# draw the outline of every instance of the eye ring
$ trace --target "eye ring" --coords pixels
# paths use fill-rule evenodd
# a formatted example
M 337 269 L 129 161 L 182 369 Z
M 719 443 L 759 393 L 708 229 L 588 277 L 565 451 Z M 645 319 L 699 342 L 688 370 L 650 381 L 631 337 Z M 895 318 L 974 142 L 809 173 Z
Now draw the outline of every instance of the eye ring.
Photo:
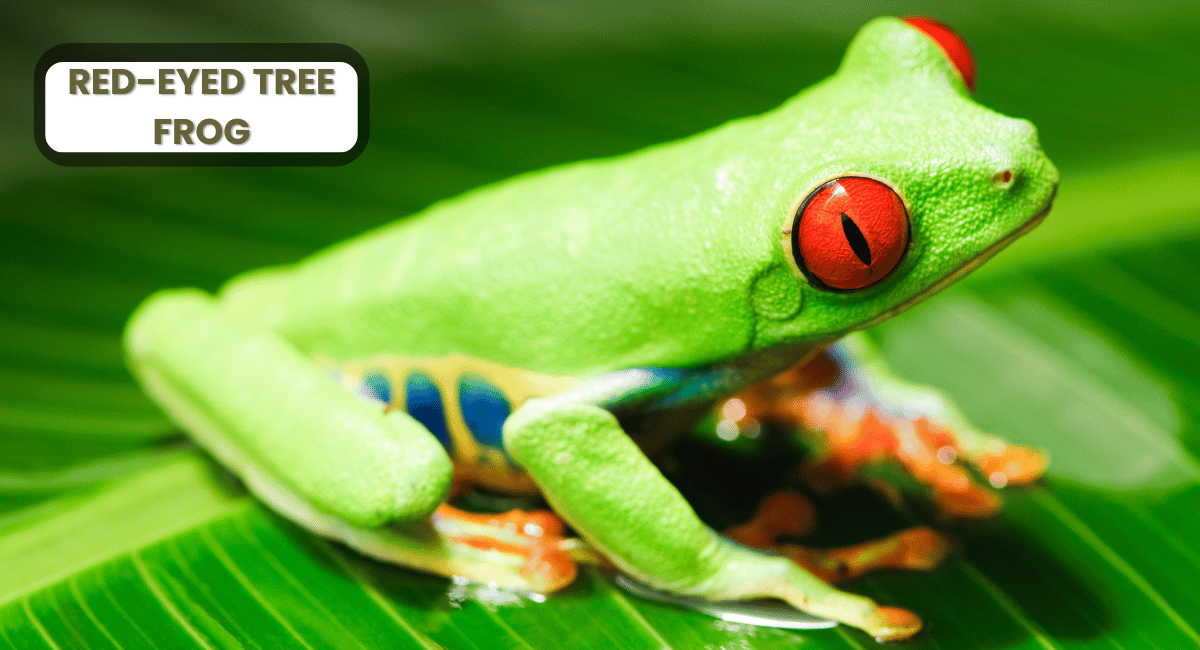
M 795 210 L 789 234 L 792 261 L 812 286 L 820 290 L 838 293 L 853 293 L 873 287 L 890 276 L 906 257 L 911 243 L 911 221 L 905 201 L 889 182 L 863 175 L 849 175 L 832 179 L 813 189 Z

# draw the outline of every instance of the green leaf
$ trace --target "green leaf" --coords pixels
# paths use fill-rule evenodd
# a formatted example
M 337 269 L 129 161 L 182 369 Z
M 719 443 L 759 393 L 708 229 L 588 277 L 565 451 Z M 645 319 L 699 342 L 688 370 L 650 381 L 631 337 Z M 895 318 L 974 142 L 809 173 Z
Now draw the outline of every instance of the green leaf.
M 191 285 L 211 290 L 239 270 L 285 262 L 473 187 L 545 165 L 624 152 L 769 108 L 833 71 L 852 32 L 873 15 L 911 11 L 891 6 L 712 4 L 647 8 L 609 4 L 600 9 L 519 4 L 423 7 L 321 2 L 254 10 L 234 4 L 195 10 L 132 2 L 113 9 L 45 1 L 0 9 L 0 79 L 13 96 L 29 96 L 32 64 L 47 47 L 67 41 L 341 41 L 361 50 L 372 71 L 372 141 L 360 160 L 341 168 L 60 168 L 47 163 L 32 146 L 30 110 L 0 111 L 0 358 L 0 641 L 16 647 L 772 648 L 870 648 L 875 642 L 847 628 L 801 633 L 734 625 L 627 596 L 592 571 L 544 602 L 377 563 L 310 534 L 265 510 L 205 456 L 183 443 L 123 369 L 118 337 L 126 316 L 155 287 Z M 898 370 L 952 393 L 976 424 L 1013 440 L 1050 449 L 1053 464 L 1042 485 L 1007 492 L 1007 509 L 993 521 L 934 523 L 961 541 L 961 550 L 942 567 L 924 574 L 881 574 L 851 583 L 848 588 L 919 612 L 929 625 L 911 648 L 1183 648 L 1200 646 L 1200 522 L 1200 189 L 1200 67 L 1194 2 L 1155 12 L 1110 6 L 926 7 L 964 33 L 980 66 L 978 99 L 1002 112 L 1031 119 L 1064 175 L 1057 204 L 1046 224 L 960 285 L 874 332 Z M 700 444 L 678 449 L 681 488 L 716 526 L 734 521 L 766 486 L 761 457 L 715 458 Z M 823 497 L 815 544 L 860 542 L 926 518 L 920 504 L 899 511 L 863 490 Z

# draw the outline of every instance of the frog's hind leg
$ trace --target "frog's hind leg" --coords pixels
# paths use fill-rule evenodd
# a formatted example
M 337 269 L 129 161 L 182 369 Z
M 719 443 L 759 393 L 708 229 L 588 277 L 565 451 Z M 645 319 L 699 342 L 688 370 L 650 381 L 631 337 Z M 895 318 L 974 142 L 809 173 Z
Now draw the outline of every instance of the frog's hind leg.
M 316 364 L 274 333 L 237 322 L 201 291 L 177 290 L 154 294 L 135 312 L 126 330 L 125 346 L 131 368 L 149 393 L 200 444 L 243 479 L 250 490 L 279 513 L 317 533 L 341 541 L 369 555 L 422 570 L 525 589 L 544 590 L 557 589 L 568 576 L 528 566 L 528 553 L 467 543 L 439 517 L 432 515 L 448 491 L 453 468 L 445 451 L 432 434 L 406 414 L 369 403 L 332 382 Z M 481 529 L 475 536 L 497 535 L 495 530 Z
M 611 413 L 594 402 L 653 389 L 654 375 L 634 370 L 603 377 L 551 398 L 529 400 L 504 423 L 504 447 L 530 472 L 557 513 L 618 568 L 657 589 L 714 600 L 777 597 L 806 612 L 859 627 L 877 638 L 892 640 L 908 638 L 921 628 L 920 618 L 907 610 L 880 606 L 869 598 L 837 590 L 786 558 L 762 553 L 736 544 L 706 527 L 679 493 L 644 456 Z
M 929 527 L 916 526 L 884 538 L 842 548 L 816 549 L 779 541 L 782 535 L 801 535 L 809 531 L 815 523 L 815 513 L 807 499 L 795 492 L 781 491 L 766 497 L 750 521 L 723 531 L 731 539 L 747 546 L 777 552 L 826 582 L 831 584 L 856 578 L 869 572 L 886 569 L 929 570 L 938 566 L 952 549 L 950 541 Z
M 952 548 L 948 540 L 936 531 L 926 526 L 916 526 L 880 539 L 846 547 L 827 549 L 817 549 L 789 543 L 774 544 L 770 548 L 791 560 L 823 580 L 832 584 L 854 579 L 874 571 L 891 569 L 910 570 L 930 570 L 940 565 Z

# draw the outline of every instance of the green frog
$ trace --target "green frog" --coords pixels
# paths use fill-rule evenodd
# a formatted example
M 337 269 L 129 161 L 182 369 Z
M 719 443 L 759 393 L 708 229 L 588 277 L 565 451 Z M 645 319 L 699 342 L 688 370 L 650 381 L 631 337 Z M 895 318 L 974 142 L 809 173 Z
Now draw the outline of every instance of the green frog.
M 916 614 L 837 589 L 787 557 L 750 548 L 708 528 L 646 455 L 731 395 L 814 358 L 839 338 L 890 318 L 955 281 L 1037 224 L 1048 212 L 1059 179 L 1029 122 L 998 114 L 972 101 L 973 66 L 953 32 L 933 21 L 878 18 L 860 29 L 836 74 L 765 114 L 734 121 L 698 135 L 609 159 L 579 162 L 519 176 L 433 205 L 421 213 L 347 241 L 291 266 L 261 270 L 235 278 L 214 297 L 193 289 L 161 291 L 149 297 L 131 318 L 123 340 L 130 365 L 146 390 L 171 417 L 272 508 L 302 525 L 374 556 L 422 570 L 523 589 L 554 590 L 574 577 L 574 559 L 601 561 L 662 591 L 714 600 L 772 598 L 889 640 L 910 637 L 922 626 Z M 567 539 L 556 520 L 539 515 L 486 518 L 443 506 L 454 485 L 465 483 L 501 491 L 540 494 L 581 539 Z

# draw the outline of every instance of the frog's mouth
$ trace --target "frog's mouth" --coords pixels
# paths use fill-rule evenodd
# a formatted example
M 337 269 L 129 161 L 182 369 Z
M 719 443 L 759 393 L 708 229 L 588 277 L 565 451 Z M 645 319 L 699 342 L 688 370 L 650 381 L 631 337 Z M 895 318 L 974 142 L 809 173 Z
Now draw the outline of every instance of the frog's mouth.
M 973 271 L 1015 240 L 1039 225 L 1049 213 L 1053 203 L 1054 195 L 1052 195 L 1043 208 L 1033 218 L 980 253 L 949 274 L 927 288 L 855 329 L 867 329 L 905 311 L 931 295 L 937 293 Z

